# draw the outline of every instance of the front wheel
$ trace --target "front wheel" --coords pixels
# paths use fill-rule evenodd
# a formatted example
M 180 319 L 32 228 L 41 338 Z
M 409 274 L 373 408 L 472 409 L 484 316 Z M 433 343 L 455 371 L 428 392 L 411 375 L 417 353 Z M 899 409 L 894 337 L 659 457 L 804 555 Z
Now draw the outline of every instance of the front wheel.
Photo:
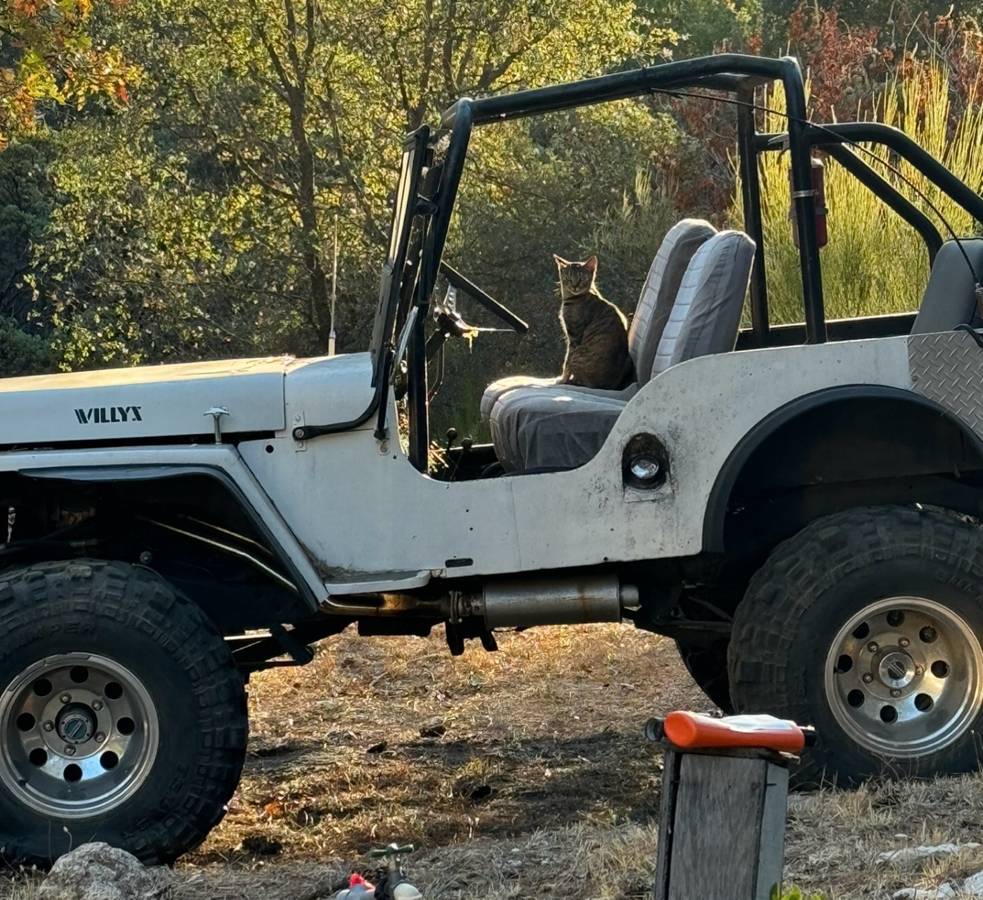
M 247 731 L 244 688 L 224 640 L 198 607 L 181 597 L 155 573 L 124 564 L 89 560 L 42 564 L 0 575 L 0 842 L 7 860 L 47 863 L 82 842 L 99 840 L 127 850 L 146 862 L 169 862 L 198 843 L 221 817 L 242 769 Z
M 877 775 L 927 776 L 977 770 L 980 758 L 979 730 L 983 723 L 983 610 L 980 599 L 983 582 L 983 529 L 946 511 L 881 507 L 854 510 L 817 520 L 775 550 L 753 579 L 737 610 L 728 658 L 732 698 L 740 711 L 770 713 L 817 726 L 820 742 L 804 759 L 799 780 L 813 781 L 827 778 L 847 785 Z

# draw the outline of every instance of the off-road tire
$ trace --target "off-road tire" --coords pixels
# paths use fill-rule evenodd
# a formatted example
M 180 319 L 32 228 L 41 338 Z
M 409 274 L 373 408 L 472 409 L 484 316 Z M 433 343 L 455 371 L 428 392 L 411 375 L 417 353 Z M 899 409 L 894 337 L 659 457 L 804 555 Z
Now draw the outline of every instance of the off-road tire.
M 219 821 L 240 777 L 247 739 L 247 716 L 244 686 L 225 641 L 200 608 L 176 592 L 165 580 L 149 570 L 118 562 L 79 560 L 40 564 L 0 574 L 0 692 L 39 661 L 65 654 L 90 654 L 112 661 L 135 675 L 149 695 L 160 728 L 157 749 L 143 782 L 115 807 L 90 818 L 59 818 L 32 808 L 0 782 L 0 847 L 4 860 L 49 865 L 61 854 L 86 841 L 103 841 L 129 851 L 147 863 L 168 863 L 198 844 Z
M 825 781 L 848 785 L 876 776 L 924 776 L 975 771 L 980 767 L 983 713 L 978 713 L 965 730 L 948 745 L 917 757 L 873 752 L 852 738 L 837 722 L 824 687 L 826 659 L 838 631 L 872 601 L 892 597 L 926 597 L 961 617 L 978 641 L 983 634 L 983 607 L 979 601 L 983 575 L 983 528 L 947 511 L 902 507 L 872 507 L 843 512 L 816 521 L 776 548 L 753 578 L 736 612 L 728 656 L 732 700 L 737 710 L 750 713 L 767 713 L 817 726 L 818 746 L 806 752 L 796 780 L 803 785 Z
M 734 711 L 730 692 L 726 641 L 710 644 L 693 644 L 677 639 L 676 643 L 682 662 L 691 676 L 703 692 L 719 709 L 728 714 Z

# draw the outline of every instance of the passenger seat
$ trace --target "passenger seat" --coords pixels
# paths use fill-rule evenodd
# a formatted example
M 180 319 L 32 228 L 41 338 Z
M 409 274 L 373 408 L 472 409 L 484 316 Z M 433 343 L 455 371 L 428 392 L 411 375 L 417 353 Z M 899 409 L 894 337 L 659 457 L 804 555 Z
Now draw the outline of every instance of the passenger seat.
M 517 387 L 502 394 L 491 410 L 490 427 L 497 457 L 508 473 L 573 469 L 587 462 L 599 451 L 629 399 L 603 396 L 555 385 L 551 388 Z M 645 382 L 684 360 L 706 355 L 731 351 L 735 347 L 755 249 L 754 242 L 742 232 L 726 231 L 715 234 L 698 249 L 689 263 L 653 356 Z
M 647 381 L 656 351 L 686 269 L 695 252 L 717 232 L 710 223 L 699 219 L 683 219 L 667 232 L 651 265 L 634 314 L 628 334 L 629 352 L 635 365 L 636 383 L 624 389 L 608 391 L 577 386 L 559 386 L 556 378 L 539 378 L 523 375 L 512 376 L 495 381 L 486 388 L 481 400 L 480 412 L 483 421 L 490 420 L 493 408 L 506 392 L 520 388 L 553 389 L 613 399 L 627 400 Z

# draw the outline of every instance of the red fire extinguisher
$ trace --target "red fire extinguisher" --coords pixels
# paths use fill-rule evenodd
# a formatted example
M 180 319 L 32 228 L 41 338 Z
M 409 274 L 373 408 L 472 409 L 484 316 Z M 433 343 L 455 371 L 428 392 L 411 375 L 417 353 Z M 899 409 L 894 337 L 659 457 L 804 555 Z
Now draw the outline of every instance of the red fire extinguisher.
M 828 244 L 827 213 L 824 178 L 824 165 L 821 159 L 811 157 L 811 182 L 814 201 L 815 215 L 815 226 L 817 245 L 820 249 Z M 792 185 L 791 168 L 789 178 L 791 199 L 789 216 L 792 226 L 794 244 L 798 249 L 799 243 L 796 215 L 795 191 Z

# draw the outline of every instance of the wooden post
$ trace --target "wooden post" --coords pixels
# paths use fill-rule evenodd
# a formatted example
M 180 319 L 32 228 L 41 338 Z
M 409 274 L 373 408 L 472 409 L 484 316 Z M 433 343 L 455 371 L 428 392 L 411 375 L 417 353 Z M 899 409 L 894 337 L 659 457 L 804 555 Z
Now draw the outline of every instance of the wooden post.
M 771 900 L 781 894 L 788 783 L 787 758 L 771 751 L 743 750 L 681 752 L 666 745 L 655 896 L 657 900 Z

